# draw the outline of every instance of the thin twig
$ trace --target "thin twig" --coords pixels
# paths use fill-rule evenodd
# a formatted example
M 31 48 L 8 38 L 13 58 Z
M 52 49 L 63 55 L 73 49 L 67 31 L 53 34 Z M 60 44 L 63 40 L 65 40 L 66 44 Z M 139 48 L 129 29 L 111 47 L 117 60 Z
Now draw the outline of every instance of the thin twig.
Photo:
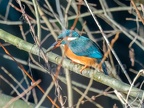
M 61 26 L 63 30 L 65 30 L 65 26 L 62 26 L 65 25 L 64 19 L 60 6 L 60 1 L 58 0 L 56 0 L 56 5 L 57 11 L 59 15 L 61 23 L 59 24 L 62 24 Z
M 126 101 L 128 104 L 128 98 L 132 89 L 132 88 L 134 85 L 134 84 L 139 77 L 144 74 L 144 70 L 140 70 L 136 76 L 133 81 L 127 94 Z M 139 94 L 138 93 L 138 95 L 139 95 Z
M 54 82 L 51 82 L 51 83 L 42 97 L 39 102 L 36 106 L 35 108 L 39 108 L 40 106 L 43 102 L 47 96 L 54 85 Z
M 85 97 L 86 99 L 97 107 L 100 108 L 104 108 L 102 106 L 94 101 L 86 95 L 84 95 L 84 99 Z M 78 88 L 74 87 L 71 87 L 81 95 L 83 95 L 83 91 L 82 93 Z M 85 102 L 80 102 L 83 104 Z
M 110 49 L 107 49 L 109 50 L 105 53 L 103 58 L 100 63 L 98 68 L 101 68 L 102 64 L 106 59 L 107 58 L 109 53 L 110 53 Z M 113 47 L 114 43 L 116 42 L 119 37 L 119 32 L 118 32 L 115 37 L 111 42 L 110 46 Z
M 13 102 L 17 101 L 17 100 L 25 95 L 27 94 L 25 93 L 27 93 L 31 90 L 42 81 L 40 80 L 38 80 L 35 82 L 30 86 L 22 93 L 16 97 L 11 99 L 3 108 L 8 108 Z
M 118 7 L 110 8 L 105 10 L 107 12 L 108 11 L 113 12 L 124 11 L 128 11 L 132 9 L 133 8 L 128 6 L 126 7 Z M 79 18 L 86 17 L 91 15 L 91 13 L 87 12 L 85 13 L 83 13 L 79 15 Z M 95 13 L 95 15 L 104 13 L 104 10 L 95 10 L 93 13 L 94 15 Z M 77 15 L 73 15 L 73 16 L 68 17 L 68 20 L 71 20 L 77 18 Z M 57 20 L 53 19 L 51 19 L 50 22 L 57 22 Z M 141 10 L 141 7 L 137 8 L 140 10 Z
M 36 18 L 37 24 L 37 31 L 38 41 L 41 42 L 41 30 L 40 17 L 38 11 L 38 4 L 36 0 L 32 0 L 34 6 Z
M 15 86 L 10 83 L 12 82 L 10 82 L 5 78 L 1 75 L 0 74 L 0 78 L 4 81 L 15 91 L 17 95 L 20 95 L 19 91 L 15 89 Z M 27 103 L 28 103 L 26 99 L 24 97 L 20 97 Z
M 72 84 L 71 75 L 69 74 L 71 74 L 69 70 L 67 69 L 65 69 L 66 79 L 67 86 L 67 90 L 68 102 L 68 107 L 72 107 L 73 105 L 73 97 Z
M 131 2 L 136 11 L 137 14 L 139 18 L 143 24 L 144 26 L 144 20 L 141 15 L 136 6 L 133 0 L 131 0 Z
M 25 89 L 14 76 L 3 67 L 0 68 L 9 76 L 9 77 L 13 79 L 14 83 L 15 81 L 19 87 L 24 91 L 25 91 Z
M 13 0 L 9 0 L 8 4 L 6 8 L 6 11 L 4 20 L 6 21 L 8 17 L 10 9 L 10 4 L 12 1 Z
M 93 78 L 91 78 L 88 85 L 86 89 L 80 98 L 79 98 L 76 108 L 79 108 L 82 101 L 87 94 L 90 88 L 93 83 Z
M 51 6 L 47 0 L 45 0 L 45 1 L 47 5 L 50 9 L 50 10 L 53 14 L 56 19 L 62 27 L 64 30 L 65 28 L 59 19 L 58 19 Z M 55 39 L 57 39 L 56 36 Z
M 65 10 L 65 26 L 67 29 L 68 25 L 68 16 L 67 15 L 72 2 L 72 0 L 68 0 L 68 3 Z

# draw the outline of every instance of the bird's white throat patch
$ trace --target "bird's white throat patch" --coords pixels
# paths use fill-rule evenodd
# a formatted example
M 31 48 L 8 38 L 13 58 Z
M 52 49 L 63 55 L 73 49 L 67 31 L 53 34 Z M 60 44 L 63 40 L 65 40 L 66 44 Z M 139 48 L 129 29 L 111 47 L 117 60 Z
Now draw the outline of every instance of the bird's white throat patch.
M 67 37 L 67 40 L 70 41 L 77 39 L 79 37 Z

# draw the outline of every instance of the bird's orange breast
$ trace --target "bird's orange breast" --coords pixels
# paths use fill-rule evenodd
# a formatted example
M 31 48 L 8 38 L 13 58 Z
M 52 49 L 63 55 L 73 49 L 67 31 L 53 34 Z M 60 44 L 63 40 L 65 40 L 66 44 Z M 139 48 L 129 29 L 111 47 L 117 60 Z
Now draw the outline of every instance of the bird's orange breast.
M 73 53 L 70 48 L 66 45 L 64 45 L 65 55 L 70 59 L 75 62 L 86 66 L 93 67 L 95 68 L 97 65 L 97 60 L 93 58 L 83 56 L 79 56 Z

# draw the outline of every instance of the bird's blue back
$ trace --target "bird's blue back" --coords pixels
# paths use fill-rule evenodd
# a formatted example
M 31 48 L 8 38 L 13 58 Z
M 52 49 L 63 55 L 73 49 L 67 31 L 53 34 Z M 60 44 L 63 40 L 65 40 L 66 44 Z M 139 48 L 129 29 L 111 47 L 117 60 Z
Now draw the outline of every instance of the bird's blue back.
M 101 59 L 103 56 L 103 54 L 101 50 L 96 43 L 95 43 L 88 38 L 84 37 L 85 36 L 81 36 L 77 39 L 69 42 L 69 46 L 73 53 L 74 53 L 79 56 L 84 56 L 92 58 Z

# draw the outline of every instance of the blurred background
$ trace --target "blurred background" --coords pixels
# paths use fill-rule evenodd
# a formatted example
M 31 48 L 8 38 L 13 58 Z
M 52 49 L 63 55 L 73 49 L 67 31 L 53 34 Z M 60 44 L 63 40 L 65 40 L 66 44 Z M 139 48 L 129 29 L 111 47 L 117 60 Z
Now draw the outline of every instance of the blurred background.
M 94 41 L 98 43 L 101 48 L 104 49 L 105 41 L 100 31 L 88 9 L 84 1 L 83 2 L 72 0 L 59 0 L 59 4 L 57 4 L 56 0 L 37 0 L 36 2 L 43 13 L 39 13 L 40 25 L 37 25 L 36 19 L 36 15 L 33 1 L 29 0 L 0 0 L 0 29 L 2 29 L 9 33 L 14 35 L 33 44 L 37 44 L 35 40 L 35 36 L 32 31 L 30 27 L 33 27 L 35 33 L 37 36 L 37 27 L 40 26 L 41 32 L 40 47 L 47 48 L 54 42 L 57 37 L 62 31 L 62 25 L 65 29 L 69 29 L 74 25 L 74 21 L 77 17 L 77 13 L 80 11 L 79 17 L 77 24 L 74 30 L 80 32 L 83 28 L 83 33 L 82 35 L 90 38 Z M 96 1 L 92 0 L 87 0 L 88 4 L 93 12 L 97 18 L 101 26 L 109 41 L 113 39 L 117 32 L 120 32 L 119 38 L 114 44 L 113 48 L 118 56 L 129 76 L 133 80 L 140 69 L 144 69 L 144 53 L 143 49 L 144 41 L 144 28 L 143 24 L 140 19 L 139 19 L 135 9 L 129 0 L 100 0 Z M 14 97 L 18 95 L 14 89 L 9 85 L 12 84 L 20 94 L 24 90 L 20 87 L 18 85 L 11 76 L 12 76 L 26 89 L 31 85 L 31 81 L 21 70 L 16 63 L 8 58 L 2 48 L 0 48 L 0 75 L 10 82 L 9 83 L 5 82 L 1 77 L 0 80 L 0 87 L 1 93 L 12 96 Z M 35 81 L 41 79 L 42 81 L 39 85 L 45 90 L 49 87 L 52 81 L 51 75 L 37 69 L 31 67 L 30 64 L 34 64 L 35 66 L 39 66 L 33 61 L 35 61 L 44 68 L 46 65 L 45 61 L 36 56 L 19 49 L 9 43 L 7 43 L 0 39 L 0 41 L 3 45 L 10 53 L 14 57 L 18 59 L 24 67 L 26 71 L 30 74 Z M 85 97 L 82 101 L 79 107 L 82 108 L 94 108 L 98 107 L 96 103 L 105 108 L 120 108 L 124 106 L 114 93 L 112 89 L 107 86 L 97 82 L 93 81 L 91 88 L 87 94 L 89 98 L 95 97 L 92 102 L 88 101 Z M 83 93 L 89 83 L 90 79 L 82 76 L 73 72 L 68 72 L 70 73 L 71 81 L 73 81 L 72 87 L 77 89 Z M 23 97 L 30 102 L 37 104 L 41 99 L 44 94 L 36 87 L 31 91 L 29 92 Z M 111 53 L 111 58 L 107 57 L 110 64 L 115 71 L 117 75 L 123 82 L 128 83 L 127 79 L 123 73 L 115 57 Z M 67 85 L 62 80 L 58 79 L 58 84 L 60 87 L 61 94 L 63 97 L 65 107 L 68 107 L 67 90 Z M 57 100 L 58 94 L 55 86 L 54 85 L 50 91 L 49 95 L 53 100 L 55 99 L 57 104 L 60 106 L 60 102 Z M 78 91 L 73 89 L 73 107 L 76 107 L 78 102 L 81 95 Z M 138 9 L 143 19 L 144 12 L 143 1 L 134 1 L 134 2 Z M 58 65 L 51 62 L 49 62 L 49 69 L 51 73 L 55 74 Z M 52 103 L 46 98 L 41 105 L 48 108 L 52 107 Z M 139 88 L 144 80 L 142 76 L 136 80 L 135 86 Z M 60 48 L 56 48 L 53 52 L 59 55 L 62 55 L 62 52 Z M 63 78 L 65 78 L 65 69 L 61 68 L 59 74 Z M 103 90 L 104 91 L 108 88 L 109 92 L 105 92 L 112 95 L 109 96 L 103 94 Z M 20 2 L 26 14 L 24 15 L 20 6 Z M 28 23 L 28 21 L 25 16 L 28 16 L 31 26 Z M 52 32 L 48 25 L 49 22 L 54 34 Z M 61 14 L 58 10 L 58 5 L 60 6 Z M 56 18 L 56 17 L 60 19 L 61 25 Z M 67 8 L 69 3 L 71 7 Z M 47 23 L 43 16 L 47 19 Z M 25 66 L 22 62 L 26 62 Z M 80 4 L 80 10 L 78 8 Z M 97 92 L 98 89 L 101 92 Z

